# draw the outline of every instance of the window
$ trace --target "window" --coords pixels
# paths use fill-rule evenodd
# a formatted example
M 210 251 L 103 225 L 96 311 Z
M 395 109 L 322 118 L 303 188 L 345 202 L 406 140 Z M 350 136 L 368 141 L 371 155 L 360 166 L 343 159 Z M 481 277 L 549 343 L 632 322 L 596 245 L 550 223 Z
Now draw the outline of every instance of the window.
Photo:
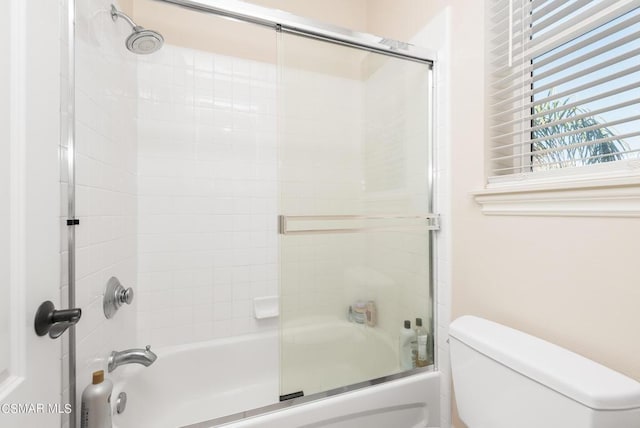
M 630 162 L 640 161 L 640 2 L 619 0 L 493 0 L 488 10 L 488 52 L 489 142 L 488 153 L 489 183 L 512 182 L 516 179 L 552 176 L 563 176 L 621 168 Z

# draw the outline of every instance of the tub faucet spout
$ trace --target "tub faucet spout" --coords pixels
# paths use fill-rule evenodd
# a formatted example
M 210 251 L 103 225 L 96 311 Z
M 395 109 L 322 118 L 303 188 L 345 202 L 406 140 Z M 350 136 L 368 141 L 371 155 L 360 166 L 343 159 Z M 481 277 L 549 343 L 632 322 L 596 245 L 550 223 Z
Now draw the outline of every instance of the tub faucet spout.
M 114 350 L 111 354 L 108 361 L 108 372 L 111 372 L 121 365 L 136 363 L 141 364 L 148 367 L 157 359 L 157 355 L 151 351 L 150 345 L 147 345 L 145 349 L 130 349 L 118 352 Z

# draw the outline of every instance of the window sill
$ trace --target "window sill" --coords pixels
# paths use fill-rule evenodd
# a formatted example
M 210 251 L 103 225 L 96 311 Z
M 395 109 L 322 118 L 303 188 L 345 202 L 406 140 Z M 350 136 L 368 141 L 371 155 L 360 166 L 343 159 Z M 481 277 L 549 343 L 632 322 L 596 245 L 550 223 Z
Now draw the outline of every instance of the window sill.
M 476 202 L 481 205 L 481 210 L 485 215 L 530 216 L 630 217 L 640 217 L 640 175 L 634 175 L 576 179 L 569 181 L 546 181 L 542 180 L 523 183 L 511 183 L 490 184 L 486 189 L 472 193 Z

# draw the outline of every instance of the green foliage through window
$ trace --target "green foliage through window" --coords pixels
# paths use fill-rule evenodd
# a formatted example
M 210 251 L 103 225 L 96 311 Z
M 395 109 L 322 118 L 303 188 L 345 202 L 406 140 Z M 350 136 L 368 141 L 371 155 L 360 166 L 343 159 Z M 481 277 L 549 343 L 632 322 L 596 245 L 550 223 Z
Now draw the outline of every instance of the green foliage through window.
M 589 111 L 583 108 L 576 107 L 562 108 L 570 100 L 566 99 L 562 101 L 558 100 L 536 104 L 533 110 L 532 153 L 532 165 L 534 170 L 541 170 L 590 165 L 621 160 L 625 158 L 625 152 L 629 150 L 628 145 L 622 140 L 616 139 L 613 131 L 600 123 L 596 117 L 589 115 Z

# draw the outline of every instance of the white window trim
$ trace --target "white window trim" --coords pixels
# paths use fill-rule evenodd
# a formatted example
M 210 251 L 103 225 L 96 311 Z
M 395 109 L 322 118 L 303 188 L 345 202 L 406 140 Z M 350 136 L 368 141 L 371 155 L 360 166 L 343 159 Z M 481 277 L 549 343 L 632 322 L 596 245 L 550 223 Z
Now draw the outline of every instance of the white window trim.
M 495 215 L 597 217 L 640 217 L 640 163 L 631 161 L 625 169 L 602 168 L 600 172 L 575 174 L 571 176 L 564 175 L 560 177 L 550 175 L 522 174 L 519 181 L 514 182 L 513 177 L 507 182 L 497 182 L 489 184 L 486 189 L 473 192 L 472 195 L 485 215 Z

